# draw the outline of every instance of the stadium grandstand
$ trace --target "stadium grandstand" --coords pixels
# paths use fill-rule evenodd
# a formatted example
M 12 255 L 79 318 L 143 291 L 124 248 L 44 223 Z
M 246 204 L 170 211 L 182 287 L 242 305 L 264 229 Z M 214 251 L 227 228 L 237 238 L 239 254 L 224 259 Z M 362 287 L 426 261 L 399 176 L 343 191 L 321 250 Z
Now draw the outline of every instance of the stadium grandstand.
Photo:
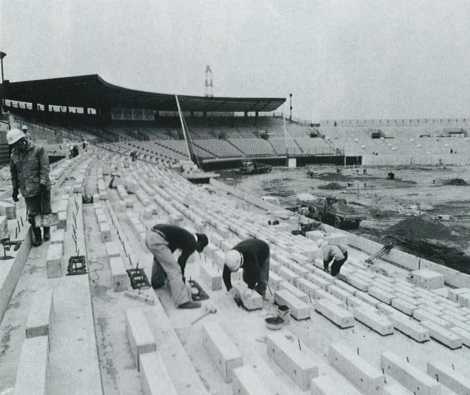
M 61 157 L 50 166 L 52 210 L 58 216 L 49 241 L 33 248 L 24 198 L 13 204 L 9 165 L 0 169 L 0 223 L 3 254 L 0 265 L 0 394 L 24 395 L 185 394 L 193 395 L 430 394 L 469 393 L 470 301 L 470 274 L 307 218 L 262 198 L 243 186 L 233 187 L 211 176 L 205 186 L 188 181 L 185 172 L 200 172 L 188 159 L 204 165 L 232 166 L 244 159 L 266 161 L 286 166 L 293 157 L 297 164 L 360 160 L 363 153 L 384 148 L 378 155 L 384 157 L 395 140 L 431 142 L 433 137 L 399 135 L 381 125 L 355 127 L 324 124 L 324 128 L 286 120 L 275 115 L 284 98 L 213 98 L 156 94 L 115 87 L 96 75 L 6 84 L 6 104 L 9 126 L 27 126 L 32 139 L 48 147 L 50 155 L 71 145 L 79 146 L 78 157 Z M 203 232 L 210 242 L 203 251 L 188 258 L 185 272 L 194 298 L 202 287 L 207 296 L 199 310 L 177 309 L 167 286 L 155 290 L 148 285 L 155 259 L 147 247 L 146 236 L 157 222 L 180 226 L 195 234 Z M 226 253 L 247 237 L 265 240 L 270 248 L 268 288 L 264 298 L 246 287 L 239 271 L 231 276 L 241 298 L 236 304 L 222 281 Z M 322 247 L 330 243 L 347 245 L 348 260 L 337 277 L 325 272 Z M 454 126 L 447 125 L 447 139 L 457 139 Z M 344 150 L 361 156 L 343 156 Z
M 242 160 L 252 160 L 275 164 L 286 164 L 288 159 L 292 165 L 299 166 L 311 163 L 345 163 L 343 153 L 331 142 L 324 139 L 313 126 L 307 123 L 285 120 L 277 110 L 285 103 L 285 98 L 255 98 L 209 97 L 177 95 L 146 92 L 129 89 L 110 84 L 97 75 L 82 76 L 18 82 L 4 81 L 5 106 L 23 122 L 32 126 L 32 134 L 42 141 L 41 134 L 47 129 L 49 143 L 52 135 L 59 137 L 72 135 L 82 140 L 104 143 L 117 143 L 122 152 L 136 150 L 150 160 L 178 160 L 189 157 L 204 169 L 211 169 L 238 166 Z M 347 163 L 358 163 L 361 158 L 346 158 Z

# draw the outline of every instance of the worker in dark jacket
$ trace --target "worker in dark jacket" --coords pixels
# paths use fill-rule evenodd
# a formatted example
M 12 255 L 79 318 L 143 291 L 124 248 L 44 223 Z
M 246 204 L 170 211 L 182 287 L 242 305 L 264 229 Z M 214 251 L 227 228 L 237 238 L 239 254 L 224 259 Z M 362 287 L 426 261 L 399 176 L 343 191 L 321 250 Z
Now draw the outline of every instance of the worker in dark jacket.
M 47 214 L 51 213 L 51 184 L 49 176 L 49 161 L 48 156 L 43 147 L 38 147 L 29 142 L 25 134 L 20 129 L 11 129 L 7 134 L 8 145 L 12 148 L 10 162 L 11 179 L 13 191 L 12 196 L 13 201 L 17 202 L 19 191 L 24 197 L 28 212 L 28 219 L 32 226 L 33 246 L 39 246 L 42 242 L 41 228 L 35 225 L 35 216 L 41 214 Z M 50 231 L 49 227 L 44 227 L 44 241 L 50 240 Z
M 201 233 L 194 234 L 180 227 L 167 224 L 157 224 L 148 231 L 146 237 L 146 245 L 152 253 L 154 257 L 152 271 L 151 283 L 153 288 L 157 289 L 162 287 L 167 279 L 169 284 L 171 295 L 176 304 L 180 308 L 196 308 L 200 307 L 200 303 L 192 300 L 191 288 L 185 284 L 184 272 L 187 260 L 192 255 L 194 251 L 202 252 L 204 248 L 208 243 L 208 239 L 206 235 Z M 177 261 L 172 254 L 179 249 L 181 253 Z
M 338 275 L 343 264 L 347 261 L 348 257 L 348 252 L 346 246 L 339 244 L 328 244 L 322 247 L 324 270 L 330 273 L 334 278 Z
M 225 259 L 223 273 L 223 279 L 226 287 L 235 299 L 239 297 L 232 289 L 231 278 L 231 273 L 238 271 L 240 268 L 243 269 L 243 280 L 247 285 L 249 289 L 253 289 L 264 297 L 268 283 L 269 278 L 270 256 L 270 249 L 268 244 L 261 240 L 252 238 L 241 241 L 225 254 Z

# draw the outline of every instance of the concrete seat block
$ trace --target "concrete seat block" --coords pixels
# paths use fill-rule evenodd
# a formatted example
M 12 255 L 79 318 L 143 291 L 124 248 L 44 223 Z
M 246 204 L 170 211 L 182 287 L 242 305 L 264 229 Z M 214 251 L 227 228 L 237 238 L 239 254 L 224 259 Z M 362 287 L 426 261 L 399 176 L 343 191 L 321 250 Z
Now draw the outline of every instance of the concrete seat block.
M 384 373 L 391 376 L 406 388 L 417 395 L 422 394 L 437 395 L 441 395 L 441 385 L 435 380 L 408 362 L 404 359 L 389 351 L 388 351 L 381 354 L 381 367 L 384 371 Z
M 448 299 L 454 302 L 458 303 L 458 297 L 461 293 L 462 294 L 470 293 L 470 288 L 457 288 L 455 289 L 449 289 L 448 292 Z
M 338 326 L 343 329 L 353 327 L 355 323 L 354 317 L 350 312 L 338 305 L 334 304 L 327 300 L 323 299 L 320 299 L 315 302 L 315 310 L 327 318 Z
M 140 376 L 144 395 L 159 395 L 163 394 L 168 395 L 177 395 L 177 392 L 170 378 L 160 355 L 156 352 L 151 352 L 149 353 L 141 354 L 139 363 L 140 367 Z
M 412 271 L 410 277 L 410 281 L 419 287 L 427 289 L 436 289 L 444 287 L 444 276 L 438 272 L 427 269 L 421 269 L 419 270 Z
M 311 307 L 307 304 L 292 294 L 288 291 L 284 289 L 285 290 L 279 290 L 275 292 L 274 298 L 275 302 L 279 305 L 287 305 L 290 309 L 290 313 L 295 319 L 300 320 L 310 318 L 311 314 Z
M 370 364 L 356 354 L 353 350 L 342 344 L 337 343 L 330 345 L 328 355 L 329 362 L 338 370 L 362 392 L 365 394 L 382 394 L 385 378 L 381 371 Z
M 116 292 L 127 290 L 129 287 L 129 278 L 125 269 L 124 262 L 120 256 L 115 256 L 110 258 L 111 281 L 113 290 Z
M 234 369 L 243 365 L 243 361 L 242 356 L 237 347 L 218 323 L 214 322 L 210 322 L 203 325 L 202 343 L 204 347 L 210 355 L 213 361 L 222 375 L 226 383 L 232 382 L 233 374 L 233 369 Z
M 105 243 L 105 248 L 106 254 L 109 258 L 117 256 L 121 256 L 121 247 L 119 242 L 117 241 L 110 241 Z
M 222 274 L 219 268 L 212 266 L 212 263 L 207 262 L 199 266 L 200 274 L 201 278 L 205 284 L 207 284 L 210 290 L 214 291 L 222 289 Z
M 56 225 L 58 229 L 66 229 L 67 216 L 67 212 L 65 211 L 59 211 L 58 214 L 58 221 L 57 225 Z
M 429 330 L 430 336 L 434 339 L 452 349 L 456 349 L 462 347 L 463 341 L 461 337 L 447 328 L 439 325 L 432 321 L 428 320 L 424 320 L 420 322 L 422 326 Z
M 381 335 L 383 336 L 393 334 L 394 331 L 393 327 L 393 323 L 384 315 L 379 313 L 374 309 L 370 307 L 358 307 L 353 309 L 354 318 L 358 321 L 362 323 Z
M 267 352 L 269 357 L 276 362 L 283 371 L 304 391 L 309 389 L 313 378 L 318 376 L 318 368 L 309 354 L 309 350 L 304 348 L 300 349 L 296 337 L 288 333 L 282 332 L 269 333 L 266 338 Z
M 319 287 L 325 290 L 326 290 L 331 283 L 331 281 L 328 281 L 316 275 L 316 273 L 312 274 L 309 274 L 306 278 Z
M 290 283 L 284 281 L 279 284 L 279 290 L 286 290 L 299 299 L 305 303 L 309 303 L 311 299 L 307 294 L 299 289 L 295 286 Z
M 413 304 L 406 300 L 402 297 L 396 297 L 398 298 L 393 298 L 391 305 L 396 309 L 412 317 L 414 310 L 418 309 L 417 305 Z
M 294 284 L 296 279 L 299 277 L 297 274 L 288 268 L 286 267 L 281 267 L 278 274 L 282 277 L 287 281 L 292 284 Z
M 311 395 L 335 395 L 339 394 L 358 395 L 362 393 L 359 391 L 345 380 L 339 383 L 337 379 L 327 375 L 322 375 L 313 379 L 311 383 Z
M 279 289 L 280 284 L 285 280 L 279 276 L 279 275 L 272 271 L 270 271 L 269 276 L 269 280 L 268 282 L 271 289 L 271 291 L 275 291 Z
M 467 325 L 466 328 L 461 327 L 457 326 L 450 328 L 450 331 L 454 333 L 461 338 L 463 343 L 465 346 L 470 347 L 470 325 Z
M 32 338 L 26 338 L 23 343 L 17 369 L 16 379 L 14 395 L 48 395 L 47 381 L 48 359 L 49 341 L 47 336 L 39 336 Z
M 47 252 L 46 264 L 47 270 L 47 274 L 48 278 L 54 278 L 62 276 L 62 269 L 63 247 L 63 243 L 55 243 L 53 244 L 49 244 Z
M 99 223 L 99 232 L 100 230 L 101 241 L 104 243 L 111 241 L 112 237 L 111 236 L 111 230 L 110 225 L 106 222 L 101 222 L 103 223 Z
M 391 304 L 391 302 L 394 297 L 391 293 L 383 289 L 376 286 L 374 286 L 370 288 L 369 287 L 368 294 L 377 299 L 387 304 Z
M 427 321 L 431 321 L 440 326 L 444 327 L 444 328 L 452 326 L 453 325 L 449 322 L 439 317 L 435 314 L 433 312 L 427 311 L 429 310 L 419 308 L 419 309 L 414 310 L 413 315 L 413 317 L 417 320 L 421 322 L 425 320 Z
M 247 288 L 246 286 L 239 281 L 236 282 L 238 283 L 232 284 L 234 288 L 238 290 L 239 294 L 244 306 L 248 310 L 257 310 L 263 308 L 263 300 L 262 296 L 255 291 Z
M 29 312 L 26 324 L 25 331 L 26 338 L 31 338 L 39 336 L 48 336 L 50 332 L 50 327 L 52 323 L 54 307 L 53 306 L 53 289 L 42 289 L 35 293 Z
M 252 367 L 248 366 L 243 366 L 237 368 L 233 370 L 233 395 L 275 395 L 267 389 L 265 384 L 260 380 L 259 375 L 254 371 Z
M 126 312 L 126 316 L 127 334 L 131 350 L 136 362 L 137 370 L 140 371 L 140 355 L 142 354 L 156 351 L 156 346 L 155 339 L 143 312 L 141 309 L 128 309 Z
M 389 316 L 389 317 L 392 322 L 394 327 L 401 332 L 420 343 L 423 342 L 428 341 L 430 338 L 428 329 L 425 328 L 417 322 L 401 314 L 396 313 Z
M 327 287 L 327 292 L 330 293 L 338 299 L 344 302 L 346 302 L 348 298 L 349 297 L 354 296 L 347 291 L 335 285 L 331 285 Z
M 299 289 L 313 299 L 315 298 L 315 294 L 320 288 L 312 282 L 307 279 L 303 278 L 298 278 L 295 285 Z
M 462 395 L 466 395 L 470 394 L 470 379 L 469 379 L 460 373 L 455 371 L 452 367 L 438 361 L 427 362 L 427 372 L 430 376 L 434 378 L 440 383 L 447 387 L 453 391 L 457 394 Z
M 65 233 L 64 229 L 52 229 L 51 234 L 50 244 L 63 244 L 65 239 Z

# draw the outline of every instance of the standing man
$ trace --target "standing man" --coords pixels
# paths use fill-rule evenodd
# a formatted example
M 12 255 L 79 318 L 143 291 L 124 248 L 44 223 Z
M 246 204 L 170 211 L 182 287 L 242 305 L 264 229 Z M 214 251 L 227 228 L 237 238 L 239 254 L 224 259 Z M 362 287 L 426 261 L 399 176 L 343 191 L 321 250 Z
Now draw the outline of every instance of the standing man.
M 187 230 L 177 226 L 168 224 L 157 224 L 150 229 L 147 233 L 145 242 L 147 247 L 152 253 L 154 257 L 152 271 L 151 284 L 154 289 L 161 288 L 165 283 L 166 279 L 168 279 L 171 295 L 177 306 L 184 309 L 196 308 L 200 308 L 200 303 L 192 300 L 191 288 L 185 284 L 184 270 L 188 258 L 195 251 L 202 252 L 204 248 L 208 243 L 208 239 L 206 235 L 201 233 L 192 234 Z M 172 254 L 176 250 L 180 250 L 181 253 L 177 261 Z
M 269 278 L 270 256 L 270 249 L 267 243 L 258 239 L 251 238 L 241 241 L 225 254 L 225 259 L 223 273 L 223 279 L 227 289 L 234 299 L 238 298 L 236 290 L 232 288 L 231 279 L 231 273 L 238 271 L 241 267 L 243 270 L 243 280 L 247 285 L 249 289 L 253 289 L 264 297 L 268 283 Z
M 339 273 L 342 265 L 346 262 L 348 258 L 348 254 L 346 246 L 339 244 L 328 244 L 322 247 L 323 258 L 324 270 L 330 273 L 335 278 Z
M 13 201 L 18 202 L 18 193 L 20 192 L 25 199 L 28 215 L 28 219 L 32 226 L 33 245 L 37 246 L 41 245 L 42 241 L 41 229 L 35 225 L 35 216 L 41 214 L 49 214 L 51 211 L 51 185 L 49 175 L 49 159 L 43 147 L 38 147 L 29 142 L 24 133 L 18 129 L 11 129 L 7 134 L 7 140 L 11 151 L 10 164 L 11 178 L 13 191 L 12 195 Z M 44 241 L 50 240 L 50 231 L 49 227 L 44 227 Z

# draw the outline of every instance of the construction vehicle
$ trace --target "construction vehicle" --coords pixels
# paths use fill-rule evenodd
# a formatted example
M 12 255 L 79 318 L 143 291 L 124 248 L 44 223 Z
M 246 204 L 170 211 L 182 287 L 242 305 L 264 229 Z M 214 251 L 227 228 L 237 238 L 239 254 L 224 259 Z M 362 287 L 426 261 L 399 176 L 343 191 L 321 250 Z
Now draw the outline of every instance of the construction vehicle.
M 364 218 L 364 216 L 358 213 L 348 204 L 346 200 L 333 197 L 319 197 L 307 202 L 301 202 L 302 208 L 302 214 L 309 218 L 314 219 L 341 229 L 357 229 Z
M 262 174 L 271 172 L 272 168 L 272 166 L 261 163 L 257 163 L 252 161 L 243 161 L 240 168 L 239 169 L 239 173 L 242 174 L 248 175 L 255 174 Z

